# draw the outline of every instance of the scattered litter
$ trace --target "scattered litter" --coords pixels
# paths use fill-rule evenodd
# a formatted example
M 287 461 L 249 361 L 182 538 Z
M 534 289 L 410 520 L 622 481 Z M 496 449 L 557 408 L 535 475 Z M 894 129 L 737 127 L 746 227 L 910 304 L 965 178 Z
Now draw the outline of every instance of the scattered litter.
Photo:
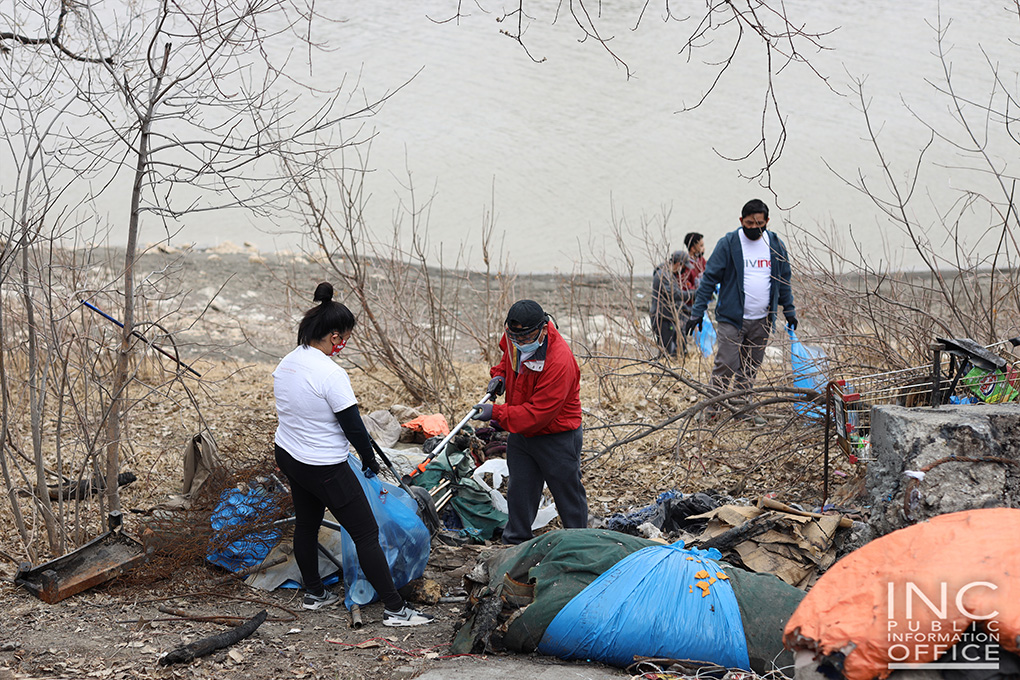
M 121 531 L 123 514 L 119 511 L 114 511 L 107 517 L 110 530 L 78 548 L 55 559 L 35 567 L 27 562 L 21 564 L 13 580 L 43 601 L 52 604 L 106 582 L 131 570 L 144 562 L 147 556 L 143 544 Z
M 641 535 L 638 527 L 648 522 L 665 534 L 675 534 L 681 530 L 697 534 L 704 528 L 705 522 L 691 519 L 718 507 L 719 503 L 709 495 L 703 493 L 685 494 L 672 490 L 659 494 L 655 503 L 625 514 L 617 513 L 606 518 L 603 523 L 604 528 L 634 535 Z
M 736 563 L 753 572 L 774 574 L 791 585 L 804 589 L 810 587 L 819 576 L 836 561 L 835 535 L 838 528 L 852 526 L 852 521 L 839 515 L 824 515 L 803 511 L 763 497 L 761 507 L 729 505 L 722 506 L 702 515 L 690 519 L 707 519 L 707 527 L 697 538 L 697 545 L 717 548 Z
M 382 641 L 378 639 L 373 638 L 357 644 L 354 644 L 353 647 L 358 649 L 375 648 L 384 646 Z
M 429 415 L 421 415 L 409 421 L 402 423 L 402 427 L 414 431 L 423 433 L 426 437 L 443 436 L 450 432 L 450 427 L 444 415 L 440 414 L 431 414 Z

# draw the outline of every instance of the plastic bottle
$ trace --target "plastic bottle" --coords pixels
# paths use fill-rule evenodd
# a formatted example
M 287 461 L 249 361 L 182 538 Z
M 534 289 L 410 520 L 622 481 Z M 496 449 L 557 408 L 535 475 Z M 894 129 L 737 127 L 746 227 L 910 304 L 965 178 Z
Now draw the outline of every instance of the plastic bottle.
M 366 605 L 373 601 L 376 595 L 376 591 L 374 589 L 364 576 L 363 572 L 359 570 L 359 576 L 350 587 L 349 594 L 352 601 L 356 604 L 360 606 Z

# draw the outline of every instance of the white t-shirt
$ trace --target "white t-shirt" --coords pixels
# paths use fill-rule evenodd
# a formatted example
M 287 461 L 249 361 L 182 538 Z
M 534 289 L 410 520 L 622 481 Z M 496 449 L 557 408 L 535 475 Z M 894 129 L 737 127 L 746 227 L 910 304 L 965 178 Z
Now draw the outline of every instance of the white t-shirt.
M 334 414 L 357 403 L 347 372 L 320 350 L 307 346 L 298 346 L 281 360 L 274 372 L 274 393 L 278 418 L 275 442 L 299 461 L 311 465 L 326 465 L 342 463 L 347 460 L 350 445 Z
M 771 284 L 771 254 L 769 246 L 769 231 L 764 231 L 761 238 L 753 241 L 747 238 L 742 229 L 739 233 L 744 265 L 744 291 L 745 297 L 743 319 L 754 320 L 765 318 L 768 313 Z

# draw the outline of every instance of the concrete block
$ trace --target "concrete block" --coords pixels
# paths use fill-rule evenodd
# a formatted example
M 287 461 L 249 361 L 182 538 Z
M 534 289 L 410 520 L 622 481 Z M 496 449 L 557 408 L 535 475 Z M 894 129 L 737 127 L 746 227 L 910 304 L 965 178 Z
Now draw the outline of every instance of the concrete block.
M 875 406 L 871 415 L 871 443 L 873 458 L 867 468 L 867 491 L 871 508 L 870 523 L 877 537 L 940 514 L 985 507 L 1020 507 L 1020 403 L 990 405 L 951 405 L 938 408 L 908 408 L 900 406 Z M 984 461 L 954 460 L 977 458 Z

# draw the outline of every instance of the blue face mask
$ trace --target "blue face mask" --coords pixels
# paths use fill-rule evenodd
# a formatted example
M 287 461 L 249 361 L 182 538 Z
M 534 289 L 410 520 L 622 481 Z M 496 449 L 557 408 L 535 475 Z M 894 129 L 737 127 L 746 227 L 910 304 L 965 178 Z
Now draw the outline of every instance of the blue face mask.
M 512 340 L 513 345 L 517 348 L 520 353 L 525 354 L 531 353 L 535 351 L 540 347 L 541 343 L 539 340 L 534 340 L 536 341 L 530 343 L 524 344 L 519 344 Z

